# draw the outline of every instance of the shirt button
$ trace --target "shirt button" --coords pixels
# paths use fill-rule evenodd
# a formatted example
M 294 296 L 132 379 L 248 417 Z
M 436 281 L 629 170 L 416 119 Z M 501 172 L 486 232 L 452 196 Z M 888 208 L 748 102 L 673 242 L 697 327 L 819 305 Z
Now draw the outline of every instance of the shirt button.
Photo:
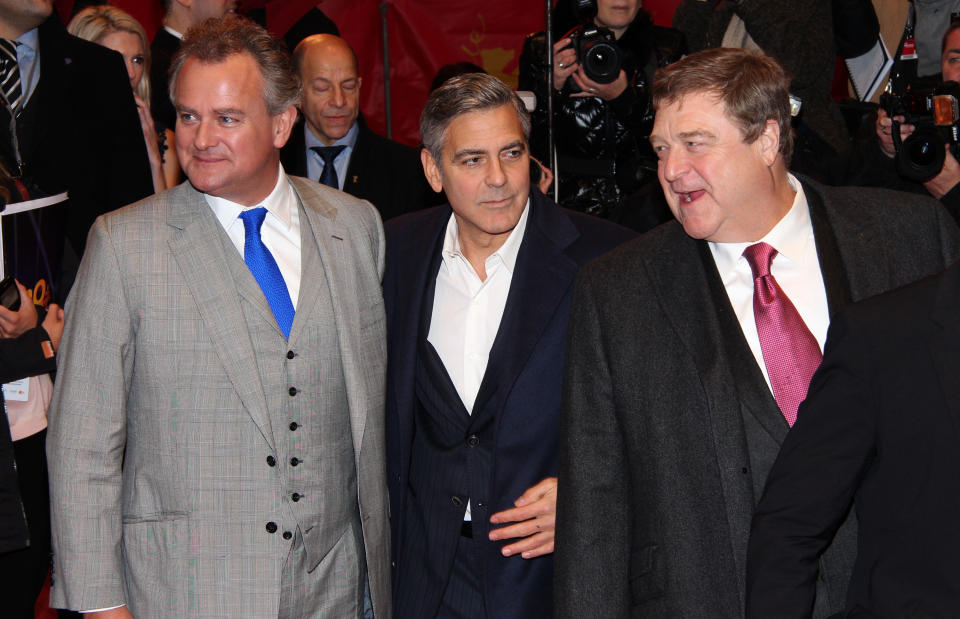
M 458 507 L 462 507 L 464 503 L 462 498 L 458 496 L 455 495 L 451 497 L 451 501 L 454 506 Z
M 296 466 L 302 461 L 296 457 L 291 457 L 290 462 L 291 466 Z
M 288 540 L 292 538 L 292 533 L 289 531 L 284 531 L 282 534 L 283 539 Z
M 475 435 L 470 435 L 467 440 L 467 444 L 471 447 L 474 447 L 478 445 L 480 441 L 479 442 L 479 438 Z
M 295 502 L 298 502 L 302 496 L 301 494 L 295 492 L 291 495 L 291 499 Z
M 269 454 L 266 458 L 266 461 L 269 467 L 274 467 L 276 463 L 275 457 Z
M 272 534 L 276 532 L 278 528 L 276 523 L 271 521 L 271 522 L 266 523 L 266 531 Z
M 297 389 L 294 387 L 290 387 L 288 391 L 289 395 L 291 396 L 295 396 L 297 393 Z
M 286 356 L 286 358 L 291 360 L 296 356 L 295 353 L 291 350 L 292 351 L 287 351 Z
M 291 422 L 289 425 L 289 429 L 292 431 L 296 431 L 299 426 L 300 425 L 296 422 Z

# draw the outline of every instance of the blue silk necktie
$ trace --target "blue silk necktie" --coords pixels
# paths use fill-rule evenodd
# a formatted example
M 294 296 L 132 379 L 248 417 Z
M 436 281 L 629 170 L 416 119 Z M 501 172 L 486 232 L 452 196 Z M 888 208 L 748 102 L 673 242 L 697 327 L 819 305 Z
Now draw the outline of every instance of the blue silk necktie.
M 276 261 L 261 239 L 261 230 L 267 211 L 263 206 L 241 212 L 239 218 L 244 222 L 245 232 L 244 260 L 263 292 L 283 334 L 288 339 L 295 312 L 287 287 Z
M 319 182 L 336 189 L 340 189 L 339 181 L 334 164 L 334 159 L 346 148 L 345 144 L 336 146 L 322 147 L 312 147 L 310 148 L 324 160 L 324 167 Z

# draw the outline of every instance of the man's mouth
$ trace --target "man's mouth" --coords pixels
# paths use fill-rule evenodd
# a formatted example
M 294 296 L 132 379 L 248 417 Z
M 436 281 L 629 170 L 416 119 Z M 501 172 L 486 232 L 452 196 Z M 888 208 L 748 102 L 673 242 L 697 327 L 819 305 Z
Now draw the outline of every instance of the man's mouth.
M 696 190 L 689 192 L 676 192 L 681 202 L 688 204 L 700 198 L 705 192 L 705 190 Z

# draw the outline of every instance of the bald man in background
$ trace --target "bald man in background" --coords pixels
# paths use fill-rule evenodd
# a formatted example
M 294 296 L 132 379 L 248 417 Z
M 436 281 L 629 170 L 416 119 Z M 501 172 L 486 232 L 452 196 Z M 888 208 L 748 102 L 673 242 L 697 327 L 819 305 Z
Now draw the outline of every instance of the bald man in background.
M 377 135 L 367 127 L 359 110 L 359 95 L 362 82 L 355 53 L 345 41 L 336 35 L 318 34 L 305 39 L 294 49 L 294 63 L 303 84 L 303 94 L 300 106 L 300 118 L 281 154 L 281 160 L 288 173 L 309 178 L 369 201 L 377 208 L 384 220 L 425 207 L 438 204 L 438 198 L 427 185 L 417 150 Z

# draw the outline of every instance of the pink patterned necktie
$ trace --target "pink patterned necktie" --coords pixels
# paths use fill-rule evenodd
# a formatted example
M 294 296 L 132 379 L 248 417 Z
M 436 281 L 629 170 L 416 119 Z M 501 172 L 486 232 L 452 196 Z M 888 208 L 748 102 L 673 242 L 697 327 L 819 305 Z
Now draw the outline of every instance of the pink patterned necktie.
M 754 279 L 754 292 L 753 305 L 756 324 L 764 360 L 775 398 L 789 426 L 793 426 L 796 420 L 798 407 L 806 396 L 810 381 L 822 358 L 818 343 L 789 299 L 770 272 L 772 261 L 778 252 L 767 243 L 758 243 L 746 248 L 743 253 L 751 268 Z

